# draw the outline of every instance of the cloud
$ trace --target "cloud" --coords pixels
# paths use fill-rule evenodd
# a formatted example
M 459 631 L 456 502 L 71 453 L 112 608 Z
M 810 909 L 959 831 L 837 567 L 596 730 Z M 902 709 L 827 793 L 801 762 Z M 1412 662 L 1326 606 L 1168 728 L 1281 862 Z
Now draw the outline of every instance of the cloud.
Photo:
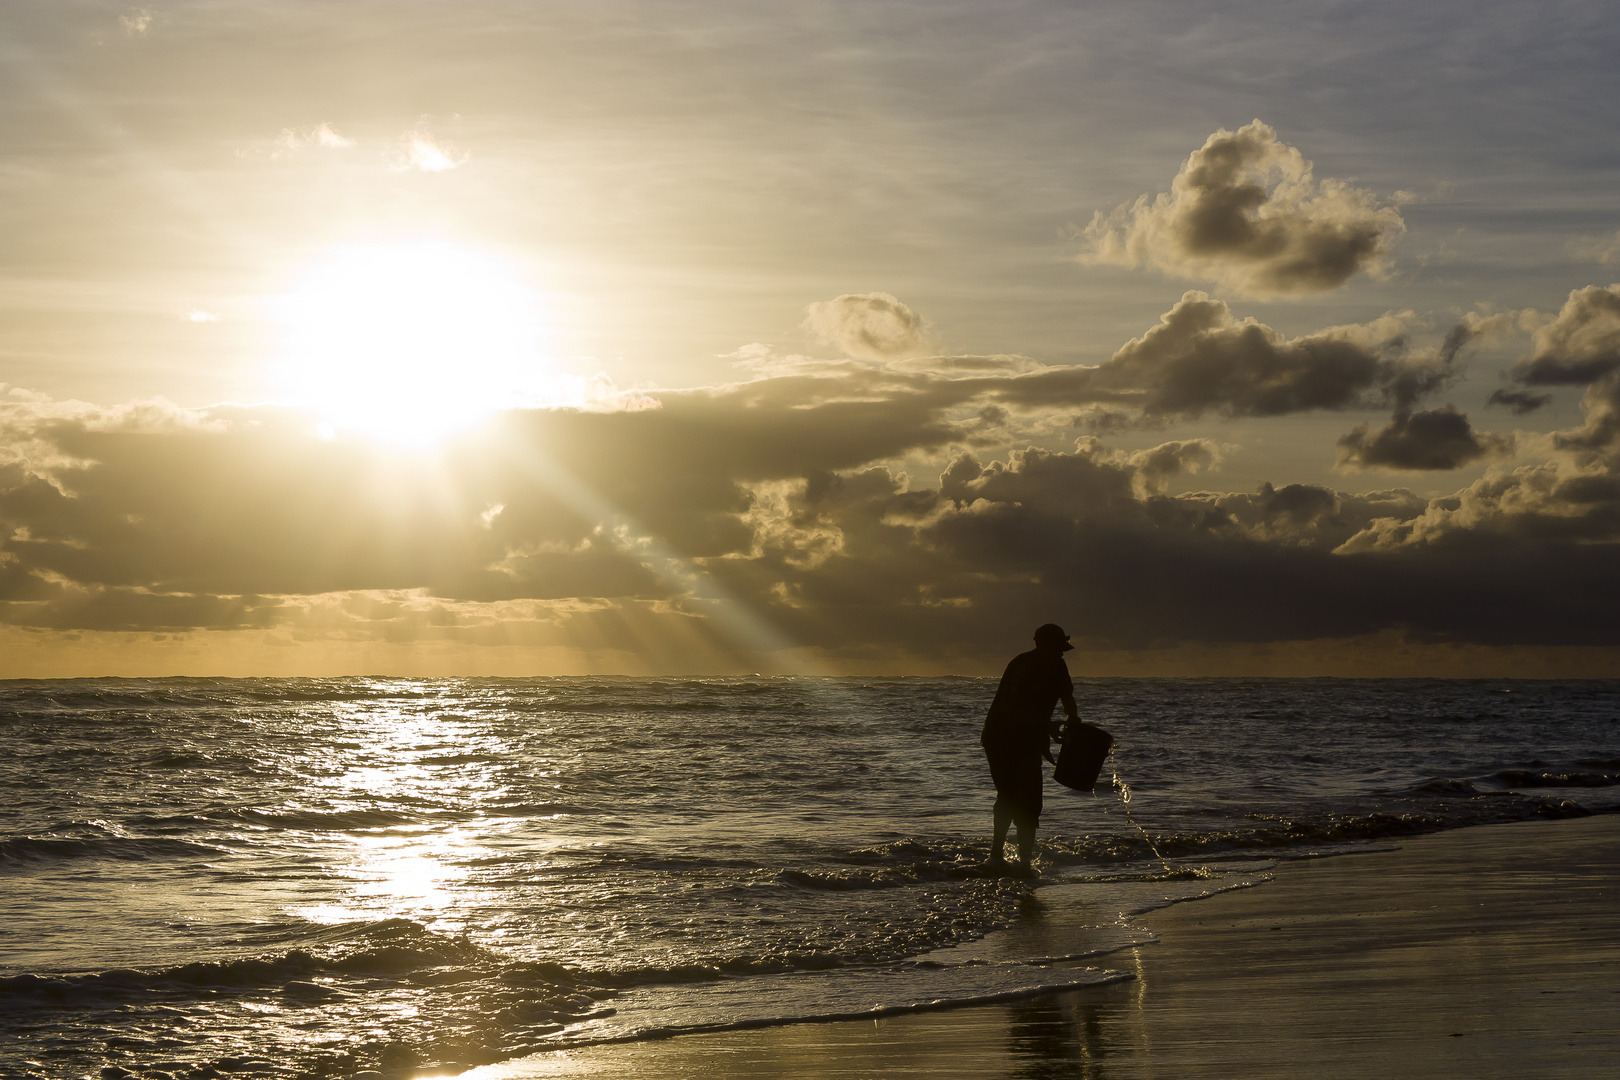
M 1569 385 L 1589 383 L 1620 368 L 1620 282 L 1606 287 L 1590 286 L 1572 291 L 1558 315 L 1535 330 L 1532 351 L 1517 364 L 1513 372 L 1514 381 L 1531 386 Z
M 354 141 L 343 136 L 339 133 L 328 123 L 323 122 L 311 130 L 308 137 L 317 145 L 326 148 L 345 148 L 355 146 Z
M 131 8 L 119 17 L 120 28 L 126 36 L 133 37 L 144 36 L 150 29 L 156 14 L 149 8 Z
M 927 345 L 924 321 L 912 309 L 888 293 L 874 292 L 861 294 L 844 294 L 832 300 L 815 302 L 807 307 L 804 325 L 817 338 L 855 357 L 880 360 L 908 356 L 924 349 Z
M 1493 469 L 1458 494 L 1431 500 L 1422 513 L 1397 520 L 1376 519 L 1342 546 L 1344 552 L 1384 551 L 1415 547 L 1451 547 L 1488 542 L 1612 544 L 1620 541 L 1620 372 L 1613 372 L 1588 388 L 1582 400 L 1584 422 L 1580 427 L 1552 433 L 1542 441 L 1551 449 L 1548 460 L 1511 469 Z
M 6 446 L 37 443 L 50 453 L 11 453 L 0 473 L 0 620 L 22 626 L 94 630 L 301 627 L 301 633 L 398 640 L 496 640 L 511 623 L 598 636 L 627 619 L 638 634 L 719 635 L 742 654 L 771 644 L 725 628 L 708 594 L 728 595 L 783 641 L 851 659 L 904 642 L 919 655 L 980 655 L 1027 635 L 1030 610 L 1073 611 L 1089 643 L 1124 648 L 1160 642 L 1306 640 L 1389 630 L 1467 641 L 1549 640 L 1611 641 L 1613 626 L 1593 620 L 1568 582 L 1578 570 L 1595 590 L 1614 583 L 1613 561 L 1570 547 L 1502 550 L 1437 561 L 1413 543 L 1349 552 L 1344 543 L 1385 521 L 1410 525 L 1431 508 L 1405 491 L 1351 495 L 1300 484 L 1250 493 L 1168 494 L 1171 479 L 1216 467 L 1222 450 L 1206 440 L 1180 439 L 1129 452 L 1086 437 L 1065 452 L 1031 447 L 988 461 L 958 449 L 936 477 L 909 477 L 891 461 L 922 446 L 945 452 L 965 429 L 939 417 L 915 390 L 897 390 L 886 400 L 818 401 L 829 379 L 789 379 L 664 395 L 662 408 L 620 413 L 508 412 L 494 429 L 451 448 L 433 469 L 356 441 L 314 437 L 306 416 L 266 409 L 110 411 L 21 402 L 9 417 Z M 1566 486 L 1565 500 L 1602 494 Z M 1512 575 L 1509 601 L 1500 601 L 1502 575 Z M 1483 618 L 1472 597 L 1493 597 Z
M 995 654 L 1026 633 L 1031 610 L 1076 612 L 1093 647 L 1144 648 L 1158 643 L 1303 641 L 1386 632 L 1470 643 L 1614 643 L 1620 633 L 1588 600 L 1620 579 L 1611 544 L 1620 540 L 1620 371 L 1587 387 L 1584 424 L 1526 441 L 1549 460 L 1487 475 L 1458 494 L 1430 500 L 1406 491 L 1342 492 L 1308 484 L 1175 492 L 1215 480 L 1228 448 L 1200 437 L 1118 448 L 1090 436 L 1053 448 L 1073 409 L 1100 407 L 1176 421 L 1210 412 L 1255 417 L 1383 403 L 1397 414 L 1385 429 L 1352 433 L 1347 468 L 1441 468 L 1497 445 L 1451 406 L 1421 411 L 1413 404 L 1452 379 L 1467 333 L 1432 349 L 1413 346 L 1406 314 L 1289 338 L 1201 293 L 1189 293 L 1153 328 L 1098 367 L 1047 367 L 1019 357 L 868 357 L 794 364 L 760 348 L 740 351 L 751 373 L 734 385 L 644 392 L 645 409 L 511 409 L 429 457 L 402 455 L 354 438 L 319 438 L 311 415 L 267 407 L 188 410 L 155 401 L 111 409 L 14 393 L 0 400 L 0 623 L 67 631 L 247 631 L 375 641 L 609 640 L 682 655 L 674 641 L 706 641 L 702 655 L 759 656 L 787 643 L 842 662 L 893 654 L 896 642 L 934 659 Z
M 1588 388 L 1581 399 L 1584 421 L 1580 428 L 1553 433 L 1552 440 L 1554 448 L 1567 454 L 1582 467 L 1600 466 L 1612 469 L 1620 467 L 1620 372 L 1612 372 Z
M 1303 295 L 1334 289 L 1358 272 L 1381 275 L 1390 248 L 1406 227 L 1395 204 L 1336 179 L 1314 180 L 1310 163 L 1296 149 L 1278 141 L 1274 129 L 1256 120 L 1235 132 L 1219 129 L 1184 164 L 1167 193 L 1140 197 L 1106 215 L 1099 210 L 1082 234 L 1090 249 L 1084 260 L 1096 264 L 1154 267 L 1172 276 L 1209 280 L 1247 296 Z
M 1051 369 L 1019 378 L 994 391 L 1000 398 L 1035 404 L 1085 404 L 1102 402 L 1135 406 L 1147 417 L 1197 417 L 1211 411 L 1230 416 L 1275 416 L 1310 410 L 1334 410 L 1380 403 L 1408 405 L 1445 385 L 1454 376 L 1448 359 L 1436 352 L 1411 349 L 1408 332 L 1410 313 L 1392 315 L 1364 324 L 1333 327 L 1291 339 L 1252 318 L 1237 319 L 1225 302 L 1191 290 L 1153 328 L 1120 348 L 1109 361 L 1097 368 Z
M 470 160 L 470 155 L 453 144 L 440 139 L 430 131 L 428 118 L 423 118 L 417 125 L 401 134 L 398 141 L 398 151 L 395 168 L 402 171 L 413 168 L 426 172 L 442 172 L 457 168 Z
M 889 362 L 888 367 L 898 371 L 913 371 L 955 377 L 1025 374 L 1049 370 L 1047 365 L 1028 357 L 1017 355 L 997 354 L 990 355 L 929 356 L 897 359 Z
M 1525 415 L 1535 411 L 1549 403 L 1553 396 L 1549 394 L 1538 394 L 1526 391 L 1499 389 L 1492 393 L 1488 400 L 1488 404 L 1499 405 L 1509 408 L 1517 415 Z
M 1183 502 L 1204 501 L 1214 511 L 1208 519 L 1221 531 L 1232 530 L 1246 538 L 1267 543 L 1332 551 L 1380 517 L 1402 522 L 1421 514 L 1429 502 L 1404 489 L 1356 493 L 1341 492 L 1310 484 L 1291 484 L 1278 488 L 1267 481 L 1255 493 L 1200 493 L 1182 497 Z
M 1373 514 L 1418 510 L 1423 504 L 1408 493 L 1380 493 L 1360 500 L 1305 486 L 1249 496 L 1142 496 L 1136 473 L 1142 464 L 1082 439 L 1072 453 L 1026 450 L 987 464 L 959 455 L 940 477 L 937 491 L 907 486 L 891 475 L 850 490 L 831 484 L 785 503 L 782 525 L 750 560 L 723 563 L 726 585 L 738 594 L 791 597 L 776 612 L 787 635 L 827 643 L 829 627 L 853 631 L 860 641 L 952 641 L 956 647 L 980 647 L 1026 635 L 1030 611 L 1067 611 L 1078 638 L 1110 647 L 1145 647 L 1164 642 L 1317 640 L 1401 628 L 1422 638 L 1492 642 L 1620 640 L 1620 627 L 1570 584 L 1577 581 L 1620 583 L 1620 564 L 1606 554 L 1583 550 L 1432 552 L 1421 548 L 1360 555 L 1334 554 L 1309 533 L 1355 530 Z M 837 537 L 812 564 L 789 556 L 793 538 L 809 528 Z M 1246 522 L 1222 506 L 1242 507 Z M 1273 539 L 1257 538 L 1269 525 Z
M 1594 238 L 1587 238 L 1570 243 L 1571 252 L 1575 257 L 1596 262 L 1602 265 L 1614 265 L 1620 262 L 1620 229 L 1614 233 Z
M 1183 474 L 1191 475 L 1220 468 L 1224 456 L 1219 446 L 1208 438 L 1169 441 L 1152 448 L 1124 455 L 1123 461 L 1134 473 L 1134 489 L 1140 496 L 1163 495 L 1173 478 Z
M 356 145 L 355 141 L 342 135 L 328 123 L 324 122 L 314 127 L 305 129 L 284 128 L 275 141 L 269 156 L 278 159 L 287 157 L 306 147 L 316 147 L 324 149 L 339 149 L 350 148 Z
M 1466 415 L 1449 405 L 1432 410 L 1419 412 L 1397 411 L 1388 423 L 1375 432 L 1369 432 L 1369 424 L 1358 425 L 1339 439 L 1336 469 L 1346 472 L 1374 469 L 1419 471 L 1452 470 L 1491 454 L 1505 451 L 1512 443 L 1497 436 L 1475 433 Z
M 1518 333 L 1532 333 L 1549 320 L 1533 309 L 1496 311 L 1486 304 L 1466 313 L 1448 333 L 1441 347 L 1441 356 L 1449 363 L 1455 361 L 1467 347 L 1481 341 L 1486 341 Z

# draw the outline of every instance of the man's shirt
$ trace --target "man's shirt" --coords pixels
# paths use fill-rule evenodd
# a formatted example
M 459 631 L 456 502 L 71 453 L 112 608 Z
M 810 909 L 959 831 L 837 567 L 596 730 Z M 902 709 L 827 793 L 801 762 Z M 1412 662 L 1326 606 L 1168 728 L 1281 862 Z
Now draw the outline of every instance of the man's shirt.
M 1038 754 L 1049 747 L 1048 723 L 1058 701 L 1073 694 L 1073 683 L 1061 652 L 1036 649 L 1015 656 L 1009 663 L 1002 677 L 982 730 L 981 745 L 991 749 L 1028 749 Z

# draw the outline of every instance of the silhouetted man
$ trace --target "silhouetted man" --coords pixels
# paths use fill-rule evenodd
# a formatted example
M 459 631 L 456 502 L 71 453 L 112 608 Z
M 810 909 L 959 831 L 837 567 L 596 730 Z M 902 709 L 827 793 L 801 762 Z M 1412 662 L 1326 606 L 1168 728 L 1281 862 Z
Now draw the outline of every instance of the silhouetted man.
M 1009 826 L 1016 825 L 1019 867 L 1029 874 L 1035 834 L 1042 805 L 1042 757 L 1051 762 L 1051 739 L 1060 733 L 1061 724 L 1050 719 L 1055 705 L 1061 700 L 1069 721 L 1077 720 L 1072 681 L 1062 654 L 1073 648 L 1061 627 L 1051 623 L 1040 626 L 1034 633 L 1035 648 L 1013 658 L 1003 674 L 980 736 L 997 792 L 994 808 L 994 832 L 991 849 L 991 863 L 1004 862 L 1002 852 Z

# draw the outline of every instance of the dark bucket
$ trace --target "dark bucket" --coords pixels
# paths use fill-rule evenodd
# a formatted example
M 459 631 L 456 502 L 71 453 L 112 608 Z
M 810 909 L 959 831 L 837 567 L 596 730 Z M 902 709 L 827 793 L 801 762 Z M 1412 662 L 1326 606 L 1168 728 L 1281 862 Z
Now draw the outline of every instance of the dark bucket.
M 1081 722 L 1067 724 L 1064 741 L 1056 765 L 1054 780 L 1071 789 L 1090 791 L 1094 789 L 1102 767 L 1114 742 L 1113 737 L 1101 728 Z

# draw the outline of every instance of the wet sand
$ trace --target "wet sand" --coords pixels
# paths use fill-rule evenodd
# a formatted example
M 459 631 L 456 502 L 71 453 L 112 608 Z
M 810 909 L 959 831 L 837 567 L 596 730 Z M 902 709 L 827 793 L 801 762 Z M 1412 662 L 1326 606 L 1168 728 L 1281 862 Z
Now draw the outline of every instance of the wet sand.
M 1160 938 L 1090 963 L 1133 972 L 1132 981 L 1018 1001 L 890 1017 L 696 1035 L 546 1054 L 473 1071 L 468 1080 L 656 1075 L 664 1080 L 795 1078 L 1183 1078 L 1589 1078 L 1612 1076 L 1620 1059 L 1620 815 L 1478 827 L 1407 840 L 1399 850 L 1283 864 L 1269 883 L 1163 909 L 1133 920 Z M 1053 940 L 1048 954 L 1062 954 L 1067 943 Z

